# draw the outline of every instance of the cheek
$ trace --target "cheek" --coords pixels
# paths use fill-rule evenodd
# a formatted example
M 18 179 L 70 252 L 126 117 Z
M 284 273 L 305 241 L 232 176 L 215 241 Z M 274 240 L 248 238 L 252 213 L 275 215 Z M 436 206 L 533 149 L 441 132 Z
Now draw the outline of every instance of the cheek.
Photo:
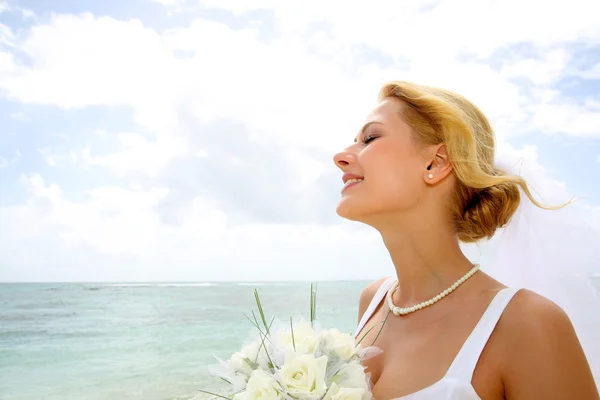
M 397 204 L 403 204 L 412 203 L 418 198 L 423 184 L 420 165 L 418 161 L 415 157 L 399 151 L 392 151 L 385 149 L 381 149 L 381 151 L 364 154 L 369 157 L 365 161 L 365 174 L 368 180 L 369 186 L 374 192 L 375 197 L 385 202 L 391 201 Z
M 394 148 L 390 146 L 375 146 L 365 149 L 363 153 L 359 159 L 359 163 L 364 167 L 365 173 L 385 180 L 389 183 L 404 184 L 410 184 L 411 181 L 415 181 L 415 177 L 419 177 L 419 162 L 416 156 L 402 148 Z
M 415 179 L 415 174 L 406 169 L 404 170 L 399 170 L 391 171 L 387 174 L 383 175 L 377 183 L 379 188 L 380 195 L 388 198 L 392 198 L 395 202 L 399 202 L 403 203 L 407 202 L 412 202 L 412 199 L 417 198 L 420 192 L 420 183 L 418 179 Z

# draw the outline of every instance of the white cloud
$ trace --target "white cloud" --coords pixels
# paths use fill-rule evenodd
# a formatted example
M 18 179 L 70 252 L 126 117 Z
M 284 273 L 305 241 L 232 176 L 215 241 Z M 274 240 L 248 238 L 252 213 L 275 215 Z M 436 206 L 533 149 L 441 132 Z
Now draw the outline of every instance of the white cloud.
M 11 47 L 15 45 L 14 44 L 15 39 L 14 35 L 9 27 L 3 24 L 0 24 L 0 43 Z
M 32 19 L 36 17 L 36 15 L 32 10 L 24 8 L 20 8 L 19 11 L 20 9 L 21 14 L 24 19 Z
M 330 60 L 345 52 L 349 45 L 358 46 L 364 45 L 400 62 L 401 67 L 392 72 L 375 66 L 377 78 L 373 83 L 386 79 L 406 79 L 449 88 L 466 95 L 486 110 L 497 126 L 512 134 L 534 132 L 538 129 L 576 136 L 597 137 L 598 133 L 593 127 L 598 115 L 584 104 L 575 104 L 562 98 L 551 103 L 537 104 L 537 99 L 522 92 L 510 79 L 521 78 L 543 87 L 555 83 L 566 69 L 573 56 L 567 49 L 572 43 L 594 43 L 600 40 L 600 14 L 593 12 L 593 4 L 584 0 L 576 0 L 577 4 L 555 3 L 549 5 L 540 1 L 530 1 L 526 3 L 459 0 L 455 1 L 407 2 L 380 1 L 369 3 L 346 4 L 342 14 L 335 3 L 309 2 L 300 6 L 290 3 L 272 1 L 246 2 L 235 0 L 208 0 L 201 3 L 211 7 L 228 10 L 239 16 L 251 10 L 268 10 L 274 12 L 277 31 L 285 40 L 303 39 L 310 43 L 313 37 L 318 37 L 318 42 L 329 51 L 324 52 Z M 502 67 L 500 71 L 491 68 L 492 62 L 486 57 L 499 53 Z M 323 23 L 327 32 L 310 33 L 314 23 Z M 512 45 L 519 45 L 526 50 L 511 49 Z M 524 123 L 533 116 L 533 125 Z M 545 118 L 553 114 L 552 123 Z M 542 9 L 544 18 L 537 18 Z
M 38 149 L 38 151 L 48 165 L 53 167 L 57 166 L 57 161 L 54 155 L 52 154 L 50 149 L 45 148 L 43 149 Z
M 13 54 L 5 52 L 0 51 L 0 89 L 4 89 L 11 79 L 15 77 L 18 69 L 15 63 Z
M 158 188 L 144 192 L 110 187 L 99 187 L 86 192 L 87 202 L 77 203 L 65 199 L 62 191 L 57 184 L 47 185 L 39 174 L 29 175 L 23 175 L 20 180 L 30 194 L 27 205 L 4 208 L 2 212 L 4 222 L 9 226 L 15 226 L 14 234 L 22 239 L 34 237 L 43 232 L 55 234 L 64 240 L 64 244 L 68 247 L 84 244 L 100 252 L 128 253 L 139 254 L 143 252 L 154 222 L 152 218 L 147 218 L 147 210 L 161 200 L 165 195 L 167 190 Z
M 309 223 L 279 224 L 257 223 L 233 224 L 218 202 L 199 193 L 185 210 L 180 224 L 172 225 L 160 216 L 160 206 L 171 190 L 165 187 L 142 188 L 100 187 L 85 191 L 85 200 L 71 201 L 56 183 L 47 184 L 40 175 L 22 175 L 21 182 L 30 194 L 26 204 L 0 208 L 1 224 L 12 228 L 0 233 L 0 254 L 6 254 L 9 268 L 3 272 L 3 279 L 29 279 L 19 269 L 34 270 L 51 258 L 53 264 L 39 270 L 35 279 L 52 280 L 58 272 L 67 280 L 220 280 L 224 279 L 249 280 L 277 280 L 290 278 L 337 279 L 344 277 L 370 279 L 393 272 L 386 252 L 376 232 L 349 222 L 329 226 Z M 553 179 L 537 161 L 537 148 L 530 146 L 518 150 L 501 141 L 498 151 L 503 164 L 517 165 L 517 161 L 526 160 L 520 171 L 526 178 L 535 179 L 535 189 L 549 203 L 564 201 L 567 195 L 564 184 Z M 467 253 L 474 259 L 490 257 L 485 245 L 482 251 L 474 246 L 465 246 Z M 27 255 L 31 248 L 37 248 L 36 255 Z M 372 266 L 367 271 L 362 267 L 367 264 Z
M 186 0 L 149 0 L 166 6 L 173 7 L 179 7 L 185 4 L 186 2 Z
M 600 79 L 600 63 L 598 63 L 584 70 L 578 72 L 579 76 L 585 79 Z
M 124 132 L 117 134 L 117 138 L 121 146 L 121 150 L 104 155 L 93 155 L 90 147 L 86 147 L 82 152 L 81 159 L 87 164 L 105 167 L 118 176 L 122 176 L 132 172 L 142 172 L 152 177 L 156 177 L 157 175 L 171 159 L 189 153 L 183 141 L 177 138 L 171 138 L 159 137 L 155 140 L 149 140 L 138 133 L 132 133 Z
M 223 23 L 199 18 L 186 25 L 158 32 L 136 19 L 123 21 L 107 16 L 57 14 L 16 35 L 8 26 L 0 26 L 0 39 L 29 58 L 26 65 L 10 51 L 0 52 L 0 93 L 19 103 L 54 106 L 66 110 L 94 107 L 112 107 L 131 110 L 139 128 L 114 129 L 90 139 L 88 132 L 62 153 L 50 145 L 40 145 L 39 151 L 46 163 L 109 173 L 117 181 L 74 193 L 57 179 L 47 184 L 48 173 L 23 175 L 22 184 L 30 193 L 26 204 L 1 207 L 2 225 L 12 227 L 0 233 L 0 248 L 13 269 L 3 276 L 28 277 L 19 267 L 51 280 L 54 272 L 76 279 L 87 276 L 99 279 L 217 279 L 225 276 L 241 280 L 308 276 L 334 279 L 360 270 L 363 264 L 376 265 L 366 279 L 389 272 L 388 257 L 374 233 L 346 222 L 331 223 L 340 179 L 331 162 L 332 153 L 347 145 L 375 100 L 379 86 L 387 80 L 402 79 L 442 86 L 467 95 L 490 116 L 500 136 L 499 147 L 513 161 L 522 155 L 529 159 L 529 172 L 541 178 L 538 190 L 546 194 L 545 199 L 565 199 L 565 184 L 555 180 L 539 164 L 535 145 L 514 150 L 502 138 L 525 133 L 540 132 L 600 138 L 598 98 L 580 102 L 565 97 L 557 84 L 565 74 L 573 74 L 571 44 L 600 41 L 600 18 L 582 1 L 560 4 L 477 1 L 383 1 L 345 4 L 343 12 L 334 2 L 305 2 L 210 0 L 202 4 L 241 15 L 253 9 L 273 13 L 275 26 L 271 37 L 258 22 L 234 29 Z M 196 1 L 153 0 L 181 11 Z M 70 268 L 44 272 L 42 265 L 50 258 Z M 531 22 L 543 8 L 545 17 Z M 90 253 L 98 257 L 88 268 Z M 37 255 L 28 253 L 30 248 L 40 249 Z
M 316 144 L 331 151 L 340 147 L 352 134 L 369 105 L 373 104 L 378 86 L 386 80 L 400 78 L 446 87 L 465 94 L 485 110 L 500 130 L 513 134 L 540 129 L 567 132 L 572 135 L 595 136 L 588 123 L 597 120 L 597 114 L 583 105 L 558 102 L 533 106 L 535 100 L 508 79 L 522 76 L 541 86 L 554 82 L 570 58 L 563 45 L 570 40 L 584 40 L 595 35 L 594 17 L 580 9 L 547 7 L 550 21 L 566 13 L 584 14 L 576 23 L 562 19 L 559 27 L 546 22 L 508 30 L 498 28 L 498 15 L 513 14 L 511 5 L 479 4 L 481 19 L 474 21 L 463 12 L 467 3 L 378 2 L 368 5 L 348 4 L 341 15 L 333 4 L 308 3 L 299 9 L 286 3 L 270 2 L 207 1 L 205 5 L 242 13 L 251 9 L 271 9 L 275 11 L 278 36 L 266 43 L 260 39 L 258 28 L 232 30 L 224 24 L 198 19 L 187 27 L 170 30 L 161 35 L 136 20 L 118 21 L 109 17 L 97 18 L 90 14 L 54 16 L 49 24 L 36 26 L 26 37 L 20 48 L 32 59 L 32 67 L 15 67 L 11 54 L 5 54 L 4 69 L 12 71 L 11 78 L 0 84 L 11 97 L 27 103 L 50 104 L 65 108 L 78 108 L 92 105 L 127 106 L 133 108 L 137 121 L 154 132 L 169 136 L 178 130 L 178 116 L 183 105 L 203 121 L 232 117 L 244 121 L 251 129 L 295 141 L 316 142 L 306 133 L 317 127 L 325 133 Z M 465 61 L 461 55 L 466 51 L 476 51 L 480 58 L 514 43 L 529 41 L 538 47 L 538 58 L 515 53 L 499 72 L 485 59 Z M 375 60 L 360 62 L 361 45 L 376 49 L 400 62 L 401 68 L 382 68 Z M 325 21 L 328 29 L 306 34 L 307 23 Z M 524 122 L 534 114 L 534 125 L 526 130 Z M 398 40 L 413 31 L 418 39 Z M 436 32 L 426 31 L 423 26 L 437 26 Z M 481 24 L 475 36 L 472 24 Z M 178 52 L 186 52 L 184 58 L 177 57 Z M 548 123 L 547 115 L 552 115 L 553 123 Z
M 531 42 L 537 46 L 546 48 L 577 40 L 592 42 L 600 37 L 599 18 L 595 9 L 595 3 L 584 0 L 577 0 L 573 2 L 548 4 L 541 0 L 496 2 L 491 0 L 407 1 L 380 0 L 367 3 L 345 3 L 342 13 L 338 3 L 313 0 L 300 4 L 270 0 L 246 2 L 242 0 L 202 0 L 198 3 L 216 8 L 229 10 L 238 15 L 253 10 L 266 10 L 274 12 L 278 29 L 285 34 L 303 32 L 312 22 L 325 22 L 332 27 L 335 37 L 341 42 L 363 43 L 391 55 L 408 59 L 427 59 L 431 61 L 451 59 L 463 52 L 474 53 L 480 56 L 487 56 L 496 50 L 505 48 L 511 45 Z
M 25 8 L 17 6 L 12 2 L 10 2 L 14 4 L 10 6 L 7 0 L 0 0 L 0 14 L 6 13 L 10 13 L 17 14 L 22 18 L 26 20 L 35 18 L 36 16 L 34 12 L 30 9 Z
M 78 203 L 68 200 L 58 185 L 45 183 L 39 175 L 22 176 L 22 183 L 26 186 L 30 196 L 26 205 L 0 208 L 3 226 L 15 227 L 10 232 L 0 231 L 0 248 L 11 248 L 10 257 L 23 256 L 23 243 L 34 243 L 37 249 L 43 249 L 48 236 L 60 240 L 61 248 L 54 248 L 52 254 L 53 264 L 72 264 L 71 256 L 86 248 L 88 259 L 97 254 L 126 260 L 130 264 L 107 265 L 101 270 L 87 272 L 96 279 L 137 279 L 147 277 L 170 279 L 194 279 L 219 280 L 230 278 L 245 280 L 272 280 L 303 276 L 298 271 L 327 279 L 339 278 L 358 262 L 366 262 L 365 257 L 378 256 L 380 273 L 389 273 L 382 249 L 364 253 L 358 249 L 374 245 L 377 238 L 373 233 L 359 229 L 352 235 L 347 234 L 347 227 L 325 227 L 310 225 L 283 225 L 251 224 L 243 226 L 229 226 L 227 215 L 219 211 L 209 200 L 197 197 L 183 225 L 175 227 L 163 224 L 155 209 L 168 190 L 159 188 L 148 190 L 102 187 L 88 191 L 86 200 Z M 4 264 L 15 270 L 4 271 L 4 280 L 8 275 L 24 279 L 17 269 L 24 263 L 21 258 L 16 264 Z M 53 268 L 48 265 L 48 271 L 39 279 L 52 279 Z M 71 272 L 70 277 L 80 277 L 80 272 Z M 301 251 L 310 247 L 311 252 Z
M 592 222 L 596 230 L 600 233 L 600 206 L 596 206 L 598 207 L 594 207 L 592 213 L 593 218 Z
M 532 123 L 537 130 L 542 132 L 564 134 L 571 136 L 583 137 L 600 138 L 600 110 L 587 107 L 583 108 L 580 106 L 563 100 L 559 102 L 551 102 L 530 106 L 534 112 L 531 118 Z
M 507 64 L 500 72 L 505 76 L 511 78 L 524 78 L 529 80 L 536 85 L 544 86 L 555 83 L 562 78 L 566 67 L 571 60 L 571 56 L 565 48 L 557 48 L 544 53 L 538 58 L 530 58 L 520 59 L 513 63 Z
M 5 168 L 12 164 L 15 164 L 19 162 L 21 158 L 21 152 L 17 149 L 12 157 L 7 159 L 7 158 L 0 156 L 0 168 Z
M 558 205 L 563 204 L 570 200 L 572 196 L 567 189 L 565 183 L 554 178 L 549 169 L 540 163 L 538 155 L 539 151 L 537 146 L 526 145 L 521 148 L 516 148 L 509 143 L 503 140 L 499 140 L 497 144 L 496 153 L 496 164 L 509 173 L 521 175 L 527 181 L 536 199 L 547 205 Z
M 25 122 L 29 121 L 29 120 L 26 114 L 22 112 L 15 112 L 17 113 L 13 113 L 9 114 L 9 117 L 13 119 Z
M 26 103 L 55 105 L 66 109 L 97 105 L 120 106 L 133 106 L 140 121 L 159 131 L 167 130 L 169 125 L 169 110 L 174 101 L 169 95 L 172 85 L 168 72 L 175 72 L 169 64 L 172 60 L 157 33 L 144 27 L 139 20 L 118 21 L 108 17 L 97 18 L 90 14 L 78 16 L 66 15 L 54 15 L 49 25 L 39 25 L 32 28 L 19 48 L 32 60 L 32 66 L 21 66 L 3 85 L 9 97 Z M 15 70 L 14 61 L 10 60 L 5 68 Z

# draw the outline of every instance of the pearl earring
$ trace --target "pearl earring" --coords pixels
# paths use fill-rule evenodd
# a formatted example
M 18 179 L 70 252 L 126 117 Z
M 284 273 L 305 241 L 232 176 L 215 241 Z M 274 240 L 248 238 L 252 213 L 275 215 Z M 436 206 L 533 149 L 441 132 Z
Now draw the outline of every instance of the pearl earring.
M 433 179 L 434 175 L 433 177 L 433 174 L 430 173 L 428 176 L 429 179 Z

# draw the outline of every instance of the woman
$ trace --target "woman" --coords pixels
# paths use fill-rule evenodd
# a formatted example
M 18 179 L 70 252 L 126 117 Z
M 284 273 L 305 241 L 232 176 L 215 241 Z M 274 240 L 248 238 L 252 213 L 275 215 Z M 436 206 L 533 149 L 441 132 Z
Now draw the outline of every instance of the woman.
M 554 303 L 531 291 L 511 289 L 482 272 L 462 252 L 458 242 L 473 243 L 493 236 L 496 230 L 506 225 L 522 200 L 522 192 L 537 206 L 523 178 L 506 174 L 494 166 L 494 137 L 489 123 L 481 111 L 461 96 L 444 90 L 400 82 L 391 82 L 381 89 L 378 105 L 370 114 L 365 125 L 352 145 L 334 157 L 335 164 L 343 171 L 344 188 L 336 211 L 342 217 L 370 225 L 379 231 L 395 265 L 396 277 L 376 281 L 364 289 L 360 297 L 357 336 L 365 336 L 364 342 L 379 347 L 383 353 L 366 361 L 367 371 L 371 376 L 373 396 L 377 399 L 437 400 L 488 399 L 599 399 L 598 393 L 590 367 L 569 317 Z

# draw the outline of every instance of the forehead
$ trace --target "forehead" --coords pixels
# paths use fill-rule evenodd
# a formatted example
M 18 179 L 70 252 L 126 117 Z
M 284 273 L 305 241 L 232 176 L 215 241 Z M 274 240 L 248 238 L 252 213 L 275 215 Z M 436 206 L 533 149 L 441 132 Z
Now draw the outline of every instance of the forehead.
M 371 126 L 382 126 L 385 130 L 400 131 L 411 130 L 404 120 L 401 113 L 404 106 L 404 104 L 401 100 L 391 97 L 383 100 L 369 113 L 363 125 L 354 141 L 358 141 L 358 137 L 366 132 L 367 128 Z
M 384 99 L 368 114 L 366 122 L 367 123 L 374 121 L 385 123 L 389 123 L 398 122 L 402 120 L 401 115 L 401 111 L 404 105 L 402 101 L 393 97 L 389 97 Z

